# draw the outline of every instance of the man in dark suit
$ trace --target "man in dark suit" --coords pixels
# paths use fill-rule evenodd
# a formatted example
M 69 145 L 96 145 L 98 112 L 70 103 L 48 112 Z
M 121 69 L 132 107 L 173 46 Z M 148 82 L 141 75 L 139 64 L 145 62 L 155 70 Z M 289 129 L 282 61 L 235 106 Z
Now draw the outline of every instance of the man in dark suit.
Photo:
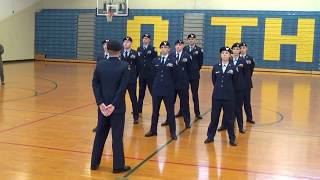
M 232 46 L 232 50 L 233 54 L 232 55 L 232 60 L 229 62 L 232 63 L 237 69 L 237 74 L 235 77 L 235 117 L 236 117 L 240 133 L 245 133 L 245 130 L 243 126 L 243 110 L 242 110 L 244 95 L 245 84 L 244 80 L 245 74 L 246 63 L 244 59 L 240 57 L 240 44 L 235 42 Z M 225 113 L 224 113 L 221 127 L 217 130 L 220 131 L 226 130 L 226 124 Z
M 165 106 L 167 113 L 167 118 L 170 130 L 171 138 L 175 140 L 177 139 L 176 132 L 176 126 L 174 114 L 174 94 L 175 90 L 174 79 L 174 73 L 176 65 L 175 59 L 169 56 L 170 45 L 168 41 L 163 41 L 160 45 L 161 51 L 161 55 L 153 60 L 153 65 L 155 73 L 155 76 L 153 84 L 152 102 L 153 106 L 152 115 L 152 119 L 150 131 L 145 134 L 146 137 L 157 136 L 157 129 L 160 107 L 163 99 Z
M 127 35 L 124 39 L 123 37 L 123 49 L 121 52 L 121 60 L 126 62 L 129 64 L 130 72 L 130 76 L 128 86 L 127 88 L 128 90 L 132 106 L 132 111 L 133 116 L 134 124 L 138 124 L 139 123 L 138 119 L 139 119 L 138 107 L 136 91 L 137 87 L 138 63 L 138 54 L 136 50 L 131 49 L 132 42 L 132 38 L 128 36 Z
M 151 36 L 148 34 L 144 34 L 142 37 L 142 46 L 138 47 L 137 52 L 138 50 L 139 58 L 139 64 L 140 68 L 139 77 L 139 87 L 138 108 L 138 112 L 142 114 L 143 104 L 146 88 L 147 86 L 151 95 L 152 93 L 152 85 L 154 76 L 153 71 L 152 63 L 153 59 L 157 57 L 157 53 L 156 48 L 151 45 L 150 44 L 150 40 Z
M 252 80 L 252 76 L 254 71 L 255 63 L 253 57 L 247 55 L 248 48 L 246 43 L 245 42 L 241 42 L 240 45 L 241 52 L 240 57 L 244 58 L 246 62 L 245 75 L 245 82 L 244 99 L 244 109 L 246 114 L 247 120 L 248 123 L 255 124 L 255 122 L 253 119 L 251 104 L 251 90 L 253 87 Z
M 0 73 L 1 85 L 5 85 L 4 78 L 3 66 L 2 55 L 4 52 L 4 48 L 0 43 Z
M 222 109 L 223 109 L 225 116 L 226 124 L 228 132 L 230 145 L 237 146 L 236 139 L 234 132 L 234 117 L 235 99 L 234 84 L 236 73 L 236 67 L 230 62 L 230 58 L 232 53 L 231 49 L 228 47 L 222 47 L 220 49 L 221 63 L 213 65 L 212 76 L 212 81 L 214 88 L 212 95 L 212 104 L 211 117 L 211 121 L 209 125 L 207 135 L 207 139 L 203 142 L 207 144 L 213 142 L 215 136 L 219 121 L 220 114 Z
M 182 115 L 184 119 L 186 129 L 187 128 L 191 128 L 190 123 L 190 119 L 189 98 L 189 75 L 191 71 L 191 59 L 192 59 L 191 55 L 186 52 L 183 51 L 184 46 L 184 42 L 181 40 L 177 40 L 175 43 L 175 52 L 171 53 L 171 57 L 175 59 L 176 65 L 177 65 L 174 72 L 175 74 L 174 78 L 175 77 L 174 81 L 175 85 L 175 94 L 174 98 L 175 98 L 174 102 L 176 102 L 177 95 L 179 96 L 180 102 L 180 108 Z M 160 125 L 164 126 L 168 125 L 168 121 L 166 121 Z
M 189 75 L 189 81 L 191 88 L 192 96 L 194 104 L 194 111 L 196 120 L 201 119 L 202 119 L 201 114 L 200 116 L 199 101 L 198 91 L 199 87 L 200 71 L 200 70 L 203 64 L 203 49 L 200 47 L 196 45 L 196 35 L 194 34 L 189 34 L 188 37 L 188 41 L 189 45 L 184 47 L 184 51 L 188 53 L 192 56 L 191 65 L 191 71 Z M 176 116 L 177 117 L 182 116 L 182 114 L 180 110 Z
M 116 41 L 109 41 L 107 46 L 109 54 L 109 58 L 104 61 L 100 61 L 97 65 L 93 76 L 92 85 L 96 103 L 98 106 L 98 123 L 93 148 L 91 162 L 91 170 L 97 170 L 100 164 L 104 146 L 110 129 L 112 129 L 112 139 L 113 161 L 113 172 L 118 173 L 130 170 L 130 166 L 125 165 L 123 142 L 123 137 L 125 118 L 126 105 L 125 102 L 125 93 L 129 78 L 129 64 L 119 59 L 121 48 L 121 44 Z

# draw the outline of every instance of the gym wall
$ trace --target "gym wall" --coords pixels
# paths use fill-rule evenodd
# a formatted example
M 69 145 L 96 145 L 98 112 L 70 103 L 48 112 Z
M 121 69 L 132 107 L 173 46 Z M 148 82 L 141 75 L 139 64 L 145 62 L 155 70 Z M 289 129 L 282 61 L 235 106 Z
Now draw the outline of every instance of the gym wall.
M 34 49 L 35 35 L 35 13 L 43 8 L 42 1 L 38 0 L 1 0 L 0 13 L 0 43 L 4 46 L 5 52 L 2 56 L 4 61 L 16 60 L 33 59 L 35 51 Z
M 36 52 L 46 54 L 48 58 L 89 60 L 94 59 L 102 52 L 101 41 L 106 38 L 121 40 L 126 35 L 132 36 L 134 40 L 133 45 L 135 49 L 140 43 L 140 35 L 147 32 L 152 34 L 153 42 L 156 47 L 163 40 L 168 40 L 173 44 L 176 39 L 184 39 L 188 33 L 193 32 L 198 35 L 198 44 L 204 48 L 205 56 L 204 63 L 209 66 L 219 61 L 218 49 L 225 45 L 231 46 L 233 42 L 246 41 L 249 45 L 249 54 L 255 58 L 257 67 L 265 68 L 288 69 L 314 71 L 319 71 L 319 35 L 320 31 L 319 22 L 319 12 L 310 10 L 314 10 L 315 6 L 302 7 L 308 3 L 301 4 L 295 3 L 290 4 L 295 11 L 287 11 L 280 9 L 289 6 L 276 6 L 272 3 L 250 1 L 253 6 L 240 6 L 239 2 L 235 2 L 238 9 L 244 9 L 248 7 L 258 9 L 262 7 L 268 9 L 272 7 L 279 8 L 275 11 L 267 10 L 222 10 L 233 6 L 222 4 L 216 8 L 221 10 L 205 10 L 200 7 L 214 8 L 211 1 L 187 1 L 183 2 L 185 8 L 176 8 L 172 7 L 164 9 L 160 8 L 165 6 L 165 2 L 147 4 L 150 8 L 135 9 L 143 5 L 142 1 L 136 1 L 130 5 L 129 17 L 115 17 L 112 23 L 107 23 L 104 16 L 95 16 L 95 10 L 82 7 L 75 9 L 45 9 L 37 14 L 36 41 Z M 57 8 L 56 4 L 44 1 L 44 7 Z M 301 11 L 301 7 L 309 10 Z M 317 3 L 315 0 L 308 5 Z M 75 5 L 71 3 L 68 7 Z M 91 3 L 91 7 L 96 5 Z M 172 1 L 169 5 L 173 6 Z M 196 8 L 187 8 L 191 6 Z

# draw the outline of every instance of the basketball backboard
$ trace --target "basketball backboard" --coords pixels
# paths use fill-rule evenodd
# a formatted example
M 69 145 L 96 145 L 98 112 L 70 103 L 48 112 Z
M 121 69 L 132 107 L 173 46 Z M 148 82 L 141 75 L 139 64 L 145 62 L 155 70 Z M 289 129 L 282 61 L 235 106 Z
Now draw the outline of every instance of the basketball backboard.
M 128 16 L 128 0 L 97 0 L 97 15 L 101 16 L 105 16 L 106 14 L 111 12 L 114 16 Z

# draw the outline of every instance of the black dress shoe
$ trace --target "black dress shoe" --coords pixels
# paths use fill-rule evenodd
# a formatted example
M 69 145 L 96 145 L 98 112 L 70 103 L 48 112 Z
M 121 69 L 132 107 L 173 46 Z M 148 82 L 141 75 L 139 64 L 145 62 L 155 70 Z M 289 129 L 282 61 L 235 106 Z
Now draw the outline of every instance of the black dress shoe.
M 251 120 L 247 120 L 248 123 L 255 124 L 255 121 Z
M 91 165 L 90 169 L 93 170 L 97 170 L 99 166 L 100 165 Z
M 234 141 L 229 141 L 230 145 L 233 146 L 237 146 L 237 144 L 236 140 L 232 140 Z
M 173 140 L 177 140 L 177 136 L 175 135 L 171 135 L 171 137 Z
M 96 132 L 97 127 L 95 127 L 92 131 L 92 132 Z
M 132 168 L 129 166 L 124 166 L 123 168 L 119 169 L 113 169 L 113 173 L 119 173 L 128 171 Z
M 214 142 L 214 139 L 208 138 L 203 142 L 206 144 L 208 144 Z
M 167 126 L 168 125 L 168 121 L 166 120 L 165 122 L 161 123 L 161 126 Z
M 139 124 L 139 120 L 134 120 L 133 124 L 134 123 L 135 124 Z
M 5 83 L 3 82 L 1 82 L 1 85 L 5 85 Z
M 174 116 L 177 117 L 182 117 L 182 113 L 178 113 Z
M 145 136 L 146 137 L 158 136 L 157 135 L 157 133 L 154 133 L 150 131 L 146 133 Z
M 245 134 L 245 130 L 243 129 L 239 129 L 239 132 L 243 134 Z
M 189 125 L 186 125 L 185 127 L 186 129 L 190 129 L 191 127 L 190 123 Z
M 203 116 L 197 115 L 195 117 L 196 120 L 200 120 L 204 118 L 201 117 Z
M 222 126 L 221 125 L 218 129 L 218 131 L 222 131 L 226 130 L 226 127 Z

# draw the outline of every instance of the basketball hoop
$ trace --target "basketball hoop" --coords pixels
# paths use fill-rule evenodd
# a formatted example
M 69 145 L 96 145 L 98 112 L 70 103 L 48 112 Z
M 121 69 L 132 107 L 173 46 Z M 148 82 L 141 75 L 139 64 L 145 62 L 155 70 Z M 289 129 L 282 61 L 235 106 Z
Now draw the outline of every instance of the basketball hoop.
M 107 21 L 108 22 L 112 22 L 112 21 L 114 14 L 112 11 L 108 11 L 110 12 L 106 12 L 105 14 Z

